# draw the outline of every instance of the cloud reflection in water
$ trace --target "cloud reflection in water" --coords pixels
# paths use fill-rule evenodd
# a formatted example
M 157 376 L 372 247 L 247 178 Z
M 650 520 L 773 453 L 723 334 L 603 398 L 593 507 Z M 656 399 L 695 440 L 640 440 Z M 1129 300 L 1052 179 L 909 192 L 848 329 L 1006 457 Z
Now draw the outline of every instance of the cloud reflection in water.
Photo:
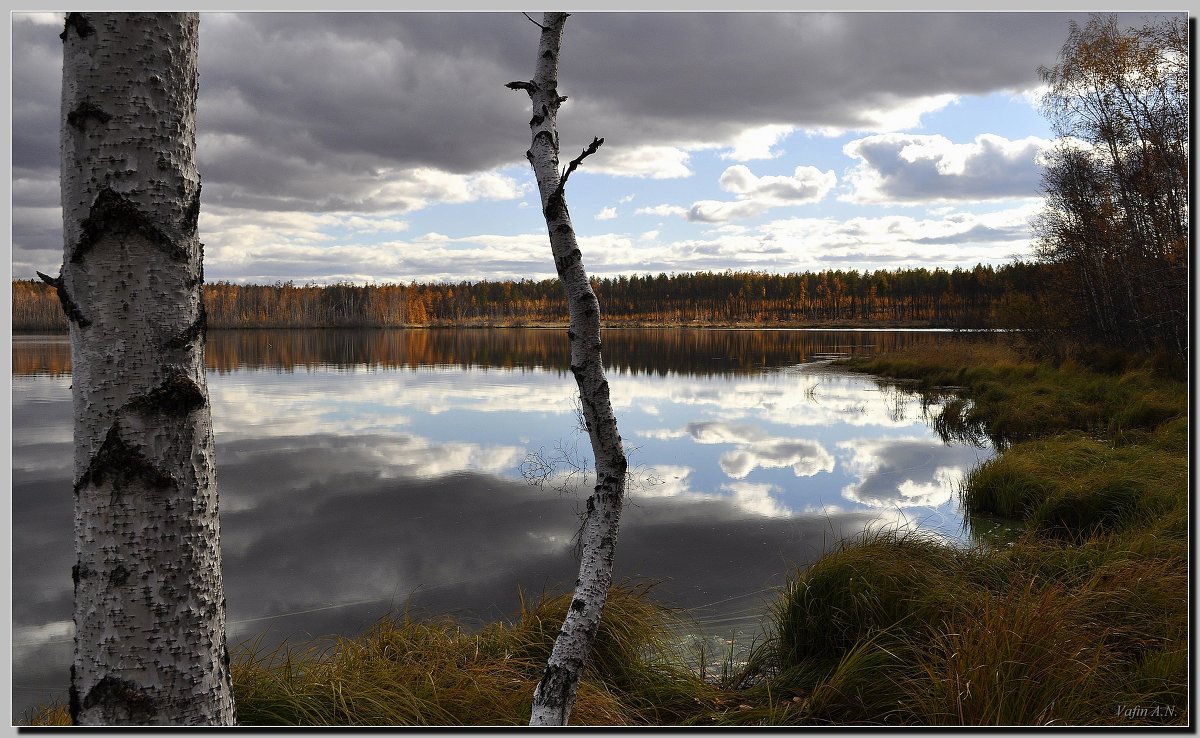
M 518 466 L 529 452 L 561 442 L 576 445 L 584 465 L 590 464 L 587 438 L 576 434 L 572 382 L 560 368 L 536 368 L 518 357 L 511 368 L 448 364 L 379 366 L 317 361 L 295 368 L 243 363 L 230 355 L 227 368 L 210 374 L 222 516 L 222 540 L 230 635 L 234 641 L 267 632 L 266 644 L 291 635 L 357 632 L 386 612 L 451 613 L 475 623 L 513 615 L 520 595 L 567 590 L 576 575 L 571 551 L 584 494 L 535 488 L 522 481 Z M 881 391 L 870 378 L 801 369 L 689 373 L 682 362 L 670 371 L 617 370 L 611 380 L 614 403 L 640 482 L 631 489 L 618 546 L 616 576 L 657 579 L 657 595 L 706 619 L 742 618 L 733 625 L 753 629 L 768 590 L 838 540 L 882 519 L 895 523 L 894 508 L 930 507 L 951 535 L 958 519 L 949 483 L 976 462 L 977 449 L 942 446 L 912 403 Z M 13 627 L 14 713 L 65 688 L 71 636 L 71 431 L 70 376 L 15 375 L 13 383 Z M 468 351 L 472 337 L 456 336 L 455 350 Z
M 874 508 L 923 506 L 936 507 L 950 503 L 965 474 L 987 456 L 972 446 L 947 446 L 936 439 L 922 438 L 894 439 L 860 439 L 838 443 L 838 448 L 843 452 L 843 464 L 858 481 L 844 487 L 842 493 L 847 500 Z

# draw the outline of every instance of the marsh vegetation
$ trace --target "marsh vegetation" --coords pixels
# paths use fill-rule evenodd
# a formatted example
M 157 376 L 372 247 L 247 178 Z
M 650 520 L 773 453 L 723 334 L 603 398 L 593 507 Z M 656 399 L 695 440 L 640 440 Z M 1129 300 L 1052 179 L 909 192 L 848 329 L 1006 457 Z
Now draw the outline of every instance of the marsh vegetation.
M 1003 444 L 1004 452 L 971 470 L 960 489 L 968 521 L 1003 519 L 1022 530 L 1015 540 L 993 545 L 984 538 L 952 544 L 927 532 L 890 528 L 864 532 L 834 545 L 811 564 L 795 569 L 762 610 L 763 628 L 750 649 L 699 651 L 695 616 L 663 605 L 654 586 L 623 586 L 615 590 L 574 714 L 578 723 L 646 725 L 992 725 L 1126 725 L 1187 723 L 1188 656 L 1187 387 L 1163 362 L 1122 363 L 1085 356 L 1055 367 L 1029 358 L 1000 341 L 940 342 L 850 362 L 890 386 L 901 377 L 906 392 L 926 395 L 938 427 L 972 427 Z M 233 673 L 240 722 L 251 724 L 520 724 L 526 721 L 531 695 L 569 597 L 524 598 L 516 616 L 481 627 L 444 617 L 393 614 L 359 635 L 277 646 L 250 639 L 234 652 Z M 33 719 L 53 723 L 53 711 Z

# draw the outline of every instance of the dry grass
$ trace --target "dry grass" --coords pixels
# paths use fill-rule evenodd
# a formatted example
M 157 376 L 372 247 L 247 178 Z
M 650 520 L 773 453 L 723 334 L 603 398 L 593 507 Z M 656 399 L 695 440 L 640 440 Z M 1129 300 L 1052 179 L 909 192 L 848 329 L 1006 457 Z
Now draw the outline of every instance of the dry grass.
M 1117 442 L 1139 442 L 1165 424 L 1186 417 L 1187 382 L 1161 372 L 1149 358 L 1141 366 L 1123 362 L 1116 373 L 1095 371 L 1071 362 L 1055 368 L 1026 358 L 1016 347 L 993 341 L 960 340 L 943 343 L 932 349 L 899 351 L 871 359 L 853 359 L 845 363 L 849 368 L 869 372 L 885 378 L 913 380 L 919 391 L 934 392 L 950 387 L 961 388 L 969 403 L 953 402 L 951 409 L 957 416 L 940 419 L 945 427 L 986 428 L 986 434 L 999 447 L 1073 430 L 1107 437 Z
M 14 725 L 41 727 L 52 727 L 71 726 L 72 724 L 67 706 L 60 703 L 40 706 L 31 710 L 19 721 L 15 721 Z
M 1023 521 L 1028 533 L 1011 545 L 959 550 L 913 534 L 877 532 L 838 548 L 795 576 L 771 608 L 768 637 L 720 684 L 705 682 L 678 652 L 683 627 L 675 615 L 654 604 L 644 587 L 614 589 L 571 722 L 598 725 L 1186 725 L 1189 681 L 1189 552 L 1187 387 L 1149 365 L 1123 359 L 1099 373 L 1068 362 L 1056 368 L 1030 361 L 1009 346 L 969 341 L 854 364 L 889 377 L 906 377 L 944 399 L 949 386 L 964 387 L 970 401 L 944 403 L 957 417 L 942 420 L 946 432 L 981 432 L 1009 447 L 969 476 L 964 492 L 967 508 Z M 518 620 L 470 634 L 451 621 L 384 620 L 363 636 L 265 653 L 245 648 L 233 663 L 239 721 L 264 725 L 520 725 L 528 721 L 531 697 L 571 596 L 567 595 L 525 606 Z M 51 706 L 33 717 L 31 724 L 64 724 L 66 710 Z M 1118 706 L 1167 709 L 1117 714 Z
M 254 725 L 522 725 L 528 721 L 532 696 L 569 603 L 569 594 L 526 607 L 514 624 L 495 624 L 477 633 L 467 633 L 451 620 L 415 621 L 407 618 L 383 620 L 360 637 L 335 639 L 325 646 L 310 645 L 300 650 L 281 649 L 266 655 L 247 648 L 232 663 L 239 724 Z M 678 721 L 694 710 L 707 685 L 687 668 L 674 648 L 677 625 L 671 613 L 651 601 L 644 590 L 616 588 L 610 595 L 597 642 L 571 717 L 573 725 L 631 725 Z

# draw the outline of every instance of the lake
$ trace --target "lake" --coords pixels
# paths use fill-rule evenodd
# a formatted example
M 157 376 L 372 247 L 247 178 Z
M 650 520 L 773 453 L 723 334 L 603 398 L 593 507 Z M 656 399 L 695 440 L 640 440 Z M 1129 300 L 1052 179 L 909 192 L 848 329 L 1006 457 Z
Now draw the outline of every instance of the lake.
M 387 613 L 448 614 L 471 626 L 514 616 L 521 598 L 568 591 L 576 575 L 573 540 L 587 493 L 591 446 L 579 426 L 565 330 L 480 329 L 476 330 L 286 330 L 212 331 L 206 353 L 217 449 L 228 626 L 231 645 L 265 633 L 263 645 L 320 634 L 356 634 Z M 968 539 L 956 493 L 964 474 L 993 451 L 940 440 L 920 399 L 828 366 L 827 358 L 913 345 L 933 347 L 951 334 L 931 331 L 621 329 L 604 331 L 604 352 L 616 414 L 633 471 L 617 549 L 615 579 L 657 582 L 652 591 L 666 603 L 689 609 L 706 633 L 749 643 L 774 588 L 824 550 L 872 525 L 916 525 L 954 542 Z M 13 718 L 40 701 L 65 700 L 72 641 L 72 438 L 70 352 L 66 336 L 15 336 L 12 362 Z

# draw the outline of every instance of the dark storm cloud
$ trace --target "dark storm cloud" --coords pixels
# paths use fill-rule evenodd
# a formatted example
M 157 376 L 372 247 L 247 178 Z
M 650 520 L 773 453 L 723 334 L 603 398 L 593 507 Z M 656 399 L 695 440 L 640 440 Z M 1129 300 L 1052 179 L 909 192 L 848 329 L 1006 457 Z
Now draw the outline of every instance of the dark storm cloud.
M 908 99 L 944 93 L 964 94 L 1033 86 L 1037 64 L 1052 62 L 1066 29 L 1066 16 L 1054 14 L 735 14 L 731 13 L 631 14 L 582 13 L 569 21 L 561 73 L 563 92 L 572 98 L 563 109 L 564 138 L 606 135 L 611 147 L 720 139 L 746 127 L 776 122 L 811 127 L 856 127 L 871 123 L 866 111 L 893 106 Z M 522 161 L 527 142 L 528 100 L 502 86 L 531 74 L 537 30 L 519 14 L 246 13 L 204 15 L 201 25 L 201 95 L 198 116 L 202 136 L 243 138 L 283 162 L 306 161 L 328 172 L 368 175 L 379 168 L 425 166 L 461 173 Z M 21 166 L 50 166 L 56 154 L 60 43 L 54 26 L 14 22 L 14 125 L 22 150 Z M 273 157 L 237 164 L 217 158 L 205 163 L 207 183 L 252 186 L 287 179 L 260 171 Z
M 31 207 L 13 206 L 12 211 L 13 220 L 11 234 L 12 252 L 11 256 L 12 276 L 16 279 L 35 279 L 35 269 L 57 275 L 63 252 L 61 232 L 62 225 L 61 210 L 57 207 Z
M 49 207 L 48 202 L 57 205 L 60 191 L 57 167 L 34 169 L 14 166 L 12 173 L 13 192 L 11 204 L 15 207 L 24 207 L 40 208 Z
M 57 177 L 62 45 L 56 34 L 61 30 L 55 26 L 15 21 L 10 25 L 12 32 L 12 141 L 13 167 L 49 170 Z M 18 191 L 14 185 L 14 196 Z M 58 204 L 56 195 L 54 205 Z
M 722 13 L 678 14 L 582 14 L 568 26 L 562 75 L 591 114 L 612 121 L 614 138 L 632 126 L 637 136 L 679 140 L 694 137 L 707 140 L 750 125 L 781 123 L 807 127 L 869 128 L 869 111 L 895 107 L 906 100 L 940 94 L 966 94 L 1033 87 L 1038 63 L 1052 63 L 1065 35 L 1067 16 L 1056 14 L 797 13 L 793 14 Z
M 204 14 L 201 24 L 198 155 L 207 203 L 236 208 L 295 210 L 407 210 L 427 203 L 420 186 L 413 186 L 413 168 L 426 167 L 453 174 L 475 173 L 510 164 L 523 167 L 528 140 L 528 98 L 503 88 L 506 82 L 531 76 L 538 29 L 515 13 L 286 13 Z M 880 113 L 928 96 L 1029 88 L 1036 83 L 1036 66 L 1052 62 L 1065 36 L 1067 15 L 1030 13 L 892 14 L 580 13 L 568 22 L 561 73 L 563 151 L 577 151 L 595 134 L 607 139 L 594 164 L 600 170 L 637 156 L 637 146 L 726 145 L 743 129 L 774 123 L 814 128 L 870 128 Z M 58 24 L 32 22 L 18 14 L 13 20 L 13 166 L 51 180 L 56 172 L 61 49 Z M 15 214 L 14 263 L 35 264 L 32 252 L 60 250 L 57 233 L 30 227 L 23 212 Z M 31 180 L 14 180 L 14 197 L 21 203 L 57 208 L 57 193 Z
M 266 147 L 262 151 L 323 165 L 334 171 L 368 175 L 378 168 L 426 166 L 463 174 L 511 162 L 522 163 L 527 141 L 528 103 L 502 85 L 521 76 L 524 65 L 514 63 L 517 50 L 529 51 L 529 25 L 519 14 L 434 16 L 403 14 L 327 14 L 253 14 L 204 16 L 201 26 L 201 102 L 197 119 L 200 130 L 241 137 Z M 221 165 L 207 175 L 221 180 L 235 173 Z M 512 37 L 512 44 L 499 45 L 496 38 Z M 511 45 L 512 61 L 502 52 Z

